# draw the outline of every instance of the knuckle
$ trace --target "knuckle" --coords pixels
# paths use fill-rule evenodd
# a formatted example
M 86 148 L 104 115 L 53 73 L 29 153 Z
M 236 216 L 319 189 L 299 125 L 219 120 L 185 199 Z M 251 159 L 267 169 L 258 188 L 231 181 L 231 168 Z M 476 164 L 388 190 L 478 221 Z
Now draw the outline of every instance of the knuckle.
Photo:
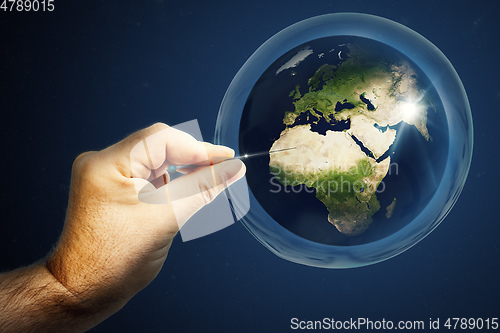
M 136 143 L 146 139 L 152 135 L 158 132 L 166 129 L 170 127 L 164 123 L 158 122 L 150 126 L 137 131 L 129 135 L 125 140 L 127 142 L 131 142 Z
M 152 125 L 145 129 L 149 136 L 150 135 L 159 131 L 169 128 L 169 126 L 164 123 L 160 122 L 158 122 Z
M 99 160 L 97 156 L 97 152 L 93 151 L 89 151 L 81 154 L 77 157 L 73 163 L 72 169 L 72 173 L 81 177 L 87 177 L 95 173 L 99 168 L 98 164 Z
M 95 156 L 95 152 L 90 151 L 82 153 L 74 160 L 73 165 L 73 170 L 80 170 L 88 168 L 90 163 L 92 163 L 92 158 L 94 154 Z
M 71 176 L 71 194 L 88 202 L 88 200 L 104 200 L 108 195 L 110 175 L 109 174 L 106 166 L 107 162 L 104 156 L 99 152 L 91 151 L 79 155 L 74 161 Z
M 200 187 L 198 188 L 199 192 L 198 194 L 205 205 L 210 203 L 211 202 L 216 198 L 219 193 L 216 188 L 212 185 L 210 181 L 204 177 L 199 181 L 198 186 Z

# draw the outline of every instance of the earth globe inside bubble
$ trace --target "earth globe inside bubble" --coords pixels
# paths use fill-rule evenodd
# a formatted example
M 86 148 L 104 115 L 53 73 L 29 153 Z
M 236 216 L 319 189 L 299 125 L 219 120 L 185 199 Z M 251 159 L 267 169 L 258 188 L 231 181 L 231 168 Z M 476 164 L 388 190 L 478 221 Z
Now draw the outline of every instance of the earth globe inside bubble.
M 393 257 L 407 250 L 425 237 L 443 221 L 457 201 L 465 183 L 471 162 L 473 141 L 473 125 L 468 99 L 459 76 L 447 58 L 436 46 L 414 31 L 393 21 L 372 15 L 353 13 L 335 13 L 310 18 L 289 26 L 266 41 L 251 55 L 232 80 L 222 102 L 216 124 L 215 143 L 229 146 L 244 159 L 247 168 L 245 189 L 231 185 L 226 191 L 236 216 L 253 236 L 270 251 L 288 261 L 322 268 L 350 268 L 374 264 Z
M 267 155 L 246 160 L 248 185 L 258 202 L 271 217 L 282 226 L 298 236 L 314 242 L 331 245 L 348 246 L 364 244 L 385 238 L 409 224 L 428 204 L 438 188 L 445 168 L 448 155 L 448 125 L 443 105 L 432 83 L 414 62 L 396 49 L 377 41 L 355 36 L 332 36 L 309 41 L 286 52 L 264 71 L 253 87 L 245 103 L 240 122 L 239 152 L 253 152 L 270 151 Z

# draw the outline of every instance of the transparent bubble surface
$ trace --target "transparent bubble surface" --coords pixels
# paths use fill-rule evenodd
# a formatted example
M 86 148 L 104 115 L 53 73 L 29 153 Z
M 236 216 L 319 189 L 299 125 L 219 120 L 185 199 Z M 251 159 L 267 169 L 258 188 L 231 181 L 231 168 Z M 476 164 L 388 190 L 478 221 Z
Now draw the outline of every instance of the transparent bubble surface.
M 264 43 L 244 64 L 231 83 L 222 102 L 217 121 L 215 143 L 232 147 L 238 154 L 255 153 L 294 143 L 298 149 L 286 153 L 301 165 L 312 160 L 338 167 L 356 159 L 351 156 L 365 156 L 374 172 L 361 175 L 365 185 L 354 186 L 342 195 L 321 196 L 322 187 L 297 183 L 286 184 L 287 177 L 279 177 L 270 166 L 285 161 L 284 155 L 266 155 L 247 160 L 247 180 L 250 191 L 251 209 L 241 222 L 261 243 L 278 256 L 293 262 L 324 268 L 346 268 L 364 266 L 385 260 L 405 251 L 429 234 L 446 216 L 456 202 L 466 180 L 472 155 L 473 135 L 471 112 L 464 88 L 454 68 L 440 50 L 422 36 L 402 25 L 386 19 L 366 14 L 343 13 L 319 16 L 299 22 L 283 30 Z M 234 189 L 228 188 L 234 209 L 245 202 Z M 304 133 L 304 128 L 309 129 L 304 138 L 289 135 L 285 141 L 285 133 Z M 343 140 L 352 147 L 339 157 Z M 292 173 L 290 177 L 304 181 L 305 173 Z M 334 152 L 321 157 L 321 147 Z M 381 165 L 391 162 L 392 170 Z M 337 142 L 331 147 L 326 142 Z

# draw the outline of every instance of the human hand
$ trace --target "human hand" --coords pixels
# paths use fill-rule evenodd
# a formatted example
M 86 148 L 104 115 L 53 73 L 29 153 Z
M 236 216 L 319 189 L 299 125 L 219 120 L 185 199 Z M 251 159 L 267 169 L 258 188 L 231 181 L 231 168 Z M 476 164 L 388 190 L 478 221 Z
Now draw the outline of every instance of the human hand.
M 133 134 L 116 144 L 101 151 L 84 153 L 77 158 L 73 166 L 69 201 L 65 224 L 61 237 L 53 253 L 47 260 L 48 269 L 79 301 L 84 308 L 99 311 L 115 312 L 125 304 L 129 299 L 153 280 L 163 265 L 174 237 L 182 225 L 197 211 L 212 200 L 225 188 L 243 176 L 245 172 L 245 165 L 238 159 L 223 161 L 234 156 L 234 151 L 226 147 L 199 142 L 189 135 L 163 124 L 156 124 Z M 138 198 L 138 190 L 149 183 L 157 183 L 166 181 L 170 199 L 167 204 L 157 205 L 141 202 Z M 170 164 L 179 165 L 201 164 L 206 165 L 170 182 L 165 171 Z M 148 140 L 148 154 L 135 154 L 132 149 L 147 138 L 154 138 Z

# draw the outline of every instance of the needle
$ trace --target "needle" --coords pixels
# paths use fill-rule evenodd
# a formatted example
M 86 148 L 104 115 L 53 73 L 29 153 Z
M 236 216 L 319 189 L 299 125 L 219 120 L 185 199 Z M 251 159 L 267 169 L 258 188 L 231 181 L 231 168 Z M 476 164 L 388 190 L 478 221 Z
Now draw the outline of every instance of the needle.
M 274 153 L 290 150 L 297 149 L 294 147 L 292 148 L 288 148 L 271 151 L 267 151 L 256 153 L 250 154 L 246 154 L 233 157 L 232 159 L 244 159 L 254 157 L 261 156 Z
M 245 159 L 275 153 L 296 149 L 296 147 L 292 147 L 294 148 L 288 148 L 271 151 L 265 151 L 251 154 L 247 154 L 236 156 L 230 159 Z M 168 169 L 169 172 L 174 172 L 180 169 L 190 167 L 198 167 L 201 165 L 184 165 L 182 166 L 170 165 Z

